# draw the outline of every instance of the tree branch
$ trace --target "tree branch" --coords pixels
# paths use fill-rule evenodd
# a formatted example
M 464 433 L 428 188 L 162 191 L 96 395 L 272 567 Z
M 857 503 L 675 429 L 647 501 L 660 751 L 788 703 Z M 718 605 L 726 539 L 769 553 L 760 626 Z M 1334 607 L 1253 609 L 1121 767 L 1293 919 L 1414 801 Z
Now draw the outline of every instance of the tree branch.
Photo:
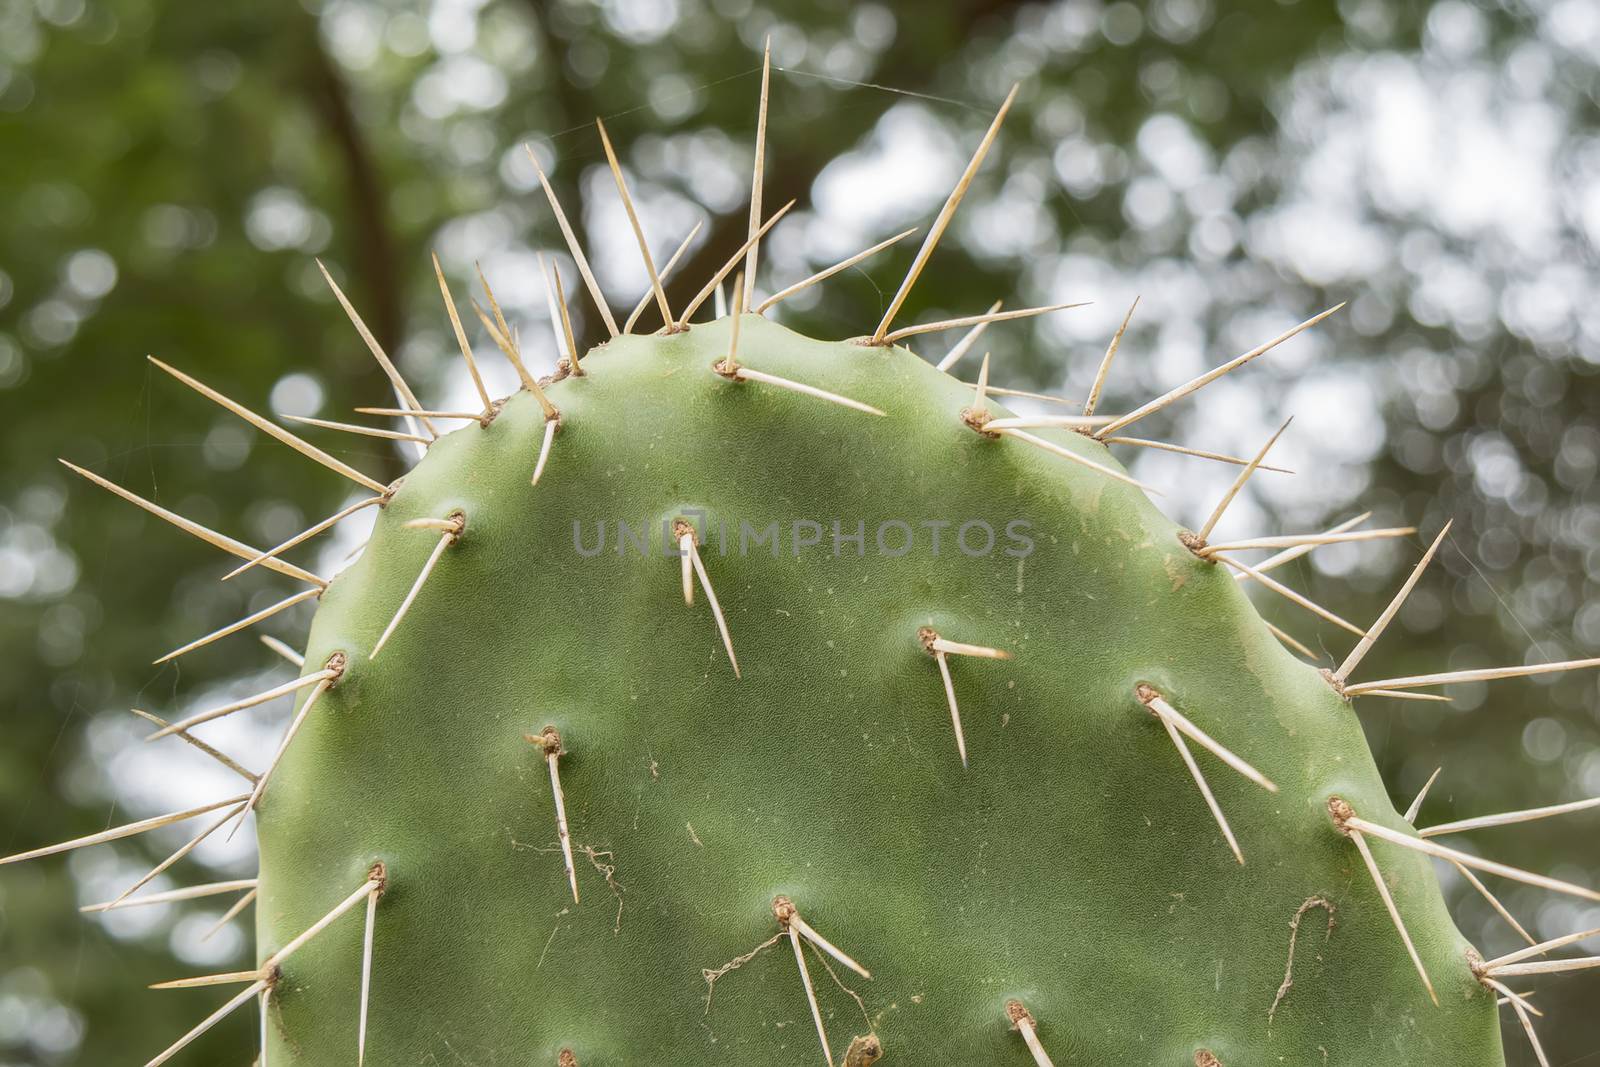
M 372 154 L 357 122 L 344 78 L 322 44 L 315 18 L 308 21 L 305 87 L 314 110 L 334 146 L 344 169 L 350 228 L 353 232 L 353 280 L 362 293 L 361 313 L 379 342 L 391 352 L 400 344 L 404 329 L 403 297 L 396 267 L 395 243 L 388 219 L 386 192 Z

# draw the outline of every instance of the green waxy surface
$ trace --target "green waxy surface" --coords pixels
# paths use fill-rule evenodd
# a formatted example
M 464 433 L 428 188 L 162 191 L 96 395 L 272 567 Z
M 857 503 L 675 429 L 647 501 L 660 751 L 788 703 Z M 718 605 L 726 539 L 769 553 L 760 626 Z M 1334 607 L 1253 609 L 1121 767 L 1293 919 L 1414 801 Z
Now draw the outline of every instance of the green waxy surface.
M 881 407 L 881 418 L 710 370 L 729 342 L 726 319 L 670 337 L 621 337 L 584 359 L 590 373 L 549 387 L 563 421 L 541 484 L 528 484 L 544 423 L 533 397 L 518 393 L 487 428 L 471 424 L 435 443 L 383 511 L 369 549 L 323 596 L 306 656 L 308 672 L 342 649 L 350 667 L 308 719 L 261 801 L 260 955 L 266 957 L 360 885 L 375 859 L 387 863 L 390 885 L 378 905 L 368 1063 L 552 1064 L 569 1047 L 581 1064 L 824 1062 L 791 949 L 781 940 L 718 979 L 709 1012 L 702 972 L 743 956 L 778 933 L 771 900 L 784 893 L 817 930 L 874 972 L 870 982 L 809 957 L 835 1054 L 869 1029 L 883 1040 L 886 1064 L 1031 1064 L 1004 1011 L 1010 997 L 1026 1003 L 1056 1064 L 1189 1066 L 1204 1047 L 1224 1064 L 1500 1064 L 1495 1000 L 1475 981 L 1426 859 L 1379 842 L 1372 844 L 1441 999 L 1431 1004 L 1352 844 L 1331 825 L 1325 801 L 1338 793 L 1366 818 L 1401 828 L 1349 706 L 1270 636 L 1233 577 L 1180 545 L 1177 527 L 1137 490 L 1015 440 L 984 438 L 960 420 L 972 391 L 904 350 L 815 342 L 748 315 L 739 346 L 744 364 Z M 271 1064 L 354 1061 L 361 933 L 360 908 L 288 960 L 271 1002 Z M 1278 784 L 1271 795 L 1191 745 L 1248 861 L 1238 866 L 1166 733 L 1133 695 L 1141 681 Z M 700 552 L 728 619 L 743 678 L 731 671 L 703 593 L 683 603 L 679 560 L 663 553 L 660 525 L 699 507 L 712 518 Z M 615 889 L 580 850 L 578 905 L 566 887 L 546 762 L 524 736 L 551 724 L 563 734 L 560 772 L 574 842 L 614 868 Z M 1009 650 L 1010 661 L 951 657 L 972 765 L 962 771 L 937 667 L 916 636 L 928 624 L 949 639 Z M 367 657 L 439 537 L 402 523 L 459 511 L 467 524 L 376 661 Z M 1302 921 L 1291 987 L 1268 1020 L 1286 969 L 1291 917 L 1315 895 L 1335 904 L 1334 928 L 1314 909 Z M 872 531 L 890 519 L 910 523 L 919 539 L 909 554 L 879 555 Z M 999 536 L 991 554 L 967 556 L 954 542 L 967 519 L 987 520 Z M 785 544 L 739 549 L 739 522 L 780 524 Z M 616 552 L 616 520 L 651 530 L 651 555 Z M 1116 465 L 1102 446 L 1077 434 L 1040 432 L 1091 460 Z M 792 523 L 820 523 L 823 543 L 792 552 Z M 1004 526 L 1026 520 L 1034 551 L 1019 558 Z M 588 550 L 603 519 L 606 551 L 587 559 L 574 548 L 575 520 Z M 834 519 L 847 535 L 866 522 L 866 554 L 831 537 Z M 934 557 L 924 520 L 951 520 Z

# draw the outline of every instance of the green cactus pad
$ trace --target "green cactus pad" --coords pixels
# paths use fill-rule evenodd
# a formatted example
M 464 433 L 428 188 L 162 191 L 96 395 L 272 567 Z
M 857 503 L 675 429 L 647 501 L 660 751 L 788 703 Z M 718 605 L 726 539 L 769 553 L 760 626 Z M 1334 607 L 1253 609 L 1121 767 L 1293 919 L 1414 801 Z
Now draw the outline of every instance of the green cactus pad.
M 1015 439 L 990 437 L 962 418 L 974 391 L 901 348 L 813 341 L 751 314 L 741 320 L 740 363 L 881 408 L 881 417 L 712 369 L 731 344 L 727 318 L 663 336 L 620 336 L 582 360 L 589 373 L 545 386 L 561 420 L 541 481 L 529 484 L 546 419 L 528 392 L 436 442 L 385 505 L 369 547 L 324 593 L 307 650 L 307 672 L 345 652 L 345 671 L 307 718 L 260 801 L 259 955 L 265 959 L 358 887 L 380 860 L 388 877 L 376 910 L 368 1062 L 554 1064 L 565 1049 L 582 1065 L 737 1062 L 811 1066 L 824 1061 L 798 966 L 773 901 L 786 896 L 809 926 L 872 972 L 870 981 L 806 946 L 808 969 L 836 1058 L 860 1035 L 881 1041 L 884 1063 L 1032 1063 L 1007 1004 L 1019 1001 L 1057 1064 L 1500 1064 L 1496 998 L 1478 982 L 1425 857 L 1372 843 L 1440 1001 L 1431 1003 L 1358 854 L 1327 813 L 1335 794 L 1372 822 L 1407 829 L 1389 801 L 1349 702 L 1274 639 L 1227 568 L 1199 558 L 1140 490 Z M 341 919 L 283 964 L 270 998 L 270 1064 L 345 1063 L 356 1049 L 362 923 Z M 1278 786 L 1272 794 L 1190 745 L 1247 861 L 1238 864 L 1161 721 L 1138 697 L 1142 683 Z M 742 669 L 735 678 L 702 589 L 685 605 L 671 525 L 689 517 Z M 962 769 L 939 668 L 921 629 L 1012 658 L 947 657 L 971 762 Z M 581 904 L 567 888 L 546 751 L 527 739 L 553 725 Z M 465 517 L 379 656 L 368 656 L 444 534 L 407 521 Z M 1086 459 L 1120 470 L 1103 445 L 1079 433 L 1043 430 L 1038 434 Z

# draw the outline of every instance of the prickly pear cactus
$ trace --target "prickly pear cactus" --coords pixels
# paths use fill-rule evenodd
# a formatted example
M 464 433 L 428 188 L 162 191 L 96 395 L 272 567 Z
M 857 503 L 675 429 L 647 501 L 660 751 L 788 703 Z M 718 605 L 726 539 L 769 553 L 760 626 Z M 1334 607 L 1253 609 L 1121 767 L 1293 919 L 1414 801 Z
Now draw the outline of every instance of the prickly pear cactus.
M 1198 558 L 1141 490 L 1026 445 L 983 435 L 963 420 L 974 393 L 904 349 L 812 341 L 748 315 L 738 344 L 749 366 L 879 407 L 882 418 L 713 371 L 731 345 L 727 319 L 662 337 L 620 337 L 593 354 L 589 372 L 547 388 L 562 422 L 539 485 L 528 484 L 546 421 L 533 395 L 512 396 L 492 421 L 443 436 L 392 495 L 368 549 L 324 594 L 307 647 L 307 670 L 349 657 L 278 769 L 261 808 L 260 946 L 267 953 L 310 925 L 383 861 L 368 1039 L 375 1063 L 405 1063 L 452 1047 L 472 1060 L 554 1064 L 566 1048 L 582 1063 L 822 1062 L 803 980 L 773 901 L 782 899 L 873 978 L 807 951 L 830 1046 L 875 1033 L 889 1063 L 1027 1063 L 1006 1004 L 1023 1003 L 1059 1062 L 1191 1065 L 1204 1049 L 1225 1063 L 1372 1063 L 1486 1063 L 1497 1059 L 1494 996 L 1477 983 L 1424 858 L 1394 856 L 1385 867 L 1442 1003 L 1431 1005 L 1355 852 L 1326 812 L 1330 795 L 1400 827 L 1348 704 L 1268 633 L 1227 567 Z M 271 1018 L 276 1062 L 309 1063 L 356 1045 L 360 926 L 351 922 L 283 966 Z M 1279 787 L 1271 794 L 1193 748 L 1247 859 L 1239 866 L 1142 687 L 1147 686 Z M 741 673 L 735 676 L 705 598 L 684 604 L 673 523 L 703 514 L 699 555 L 724 614 Z M 947 657 L 971 766 L 961 764 L 929 634 L 1008 652 L 1010 658 Z M 444 533 L 405 524 L 455 515 L 466 521 L 377 659 L 368 655 Z M 579 903 L 563 866 L 546 751 L 524 737 L 556 729 Z M 1274 1003 L 1289 966 L 1290 919 L 1319 898 L 1330 903 L 1304 925 L 1291 991 Z M 1118 469 L 1103 444 L 1066 432 L 1050 439 L 1084 459 Z M 928 521 L 951 521 L 934 557 Z
M 528 374 L 504 320 L 483 323 L 524 375 L 525 388 L 465 421 L 424 414 L 375 343 L 428 449 L 395 486 L 372 484 L 377 527 L 360 559 L 329 581 L 190 524 L 185 527 L 307 584 L 317 603 L 291 724 L 271 762 L 207 815 L 211 829 L 255 811 L 260 844 L 256 966 L 215 980 L 241 988 L 195 1031 L 254 1001 L 264 1021 L 262 1063 L 849 1064 L 1441 1065 L 1502 1063 L 1497 1003 L 1519 960 L 1483 961 L 1451 922 L 1430 855 L 1593 899 L 1591 891 L 1474 859 L 1419 833 L 1391 804 L 1350 704 L 1449 683 L 1453 675 L 1358 683 L 1349 676 L 1394 611 L 1383 612 L 1336 671 L 1299 659 L 1254 611 L 1247 589 L 1293 596 L 1252 552 L 1411 532 L 1351 530 L 1223 545 L 1168 520 L 1107 449 L 1117 430 L 1271 348 L 1269 343 L 1124 418 L 1013 415 L 987 390 L 987 359 L 976 388 L 911 353 L 888 327 L 995 134 L 992 128 L 875 335 L 841 342 L 806 339 L 744 307 L 747 286 L 734 282 L 735 314 L 706 322 L 657 298 L 666 325 L 652 334 L 625 331 L 541 381 Z M 180 373 L 179 377 L 327 465 L 343 464 Z M 191 742 L 208 719 L 250 709 L 245 701 L 163 728 Z M 755 238 L 723 271 L 754 263 Z

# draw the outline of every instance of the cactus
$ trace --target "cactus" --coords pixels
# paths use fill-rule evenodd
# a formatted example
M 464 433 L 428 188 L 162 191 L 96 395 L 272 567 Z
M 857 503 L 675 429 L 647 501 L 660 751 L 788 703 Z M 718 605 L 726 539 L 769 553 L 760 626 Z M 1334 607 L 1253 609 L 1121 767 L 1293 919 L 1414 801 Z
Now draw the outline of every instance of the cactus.
M 234 1009 L 260 1008 L 263 1064 L 468 1062 L 567 1065 L 724 1062 L 1221 1065 L 1500 1063 L 1500 1005 L 1537 1041 L 1512 977 L 1583 963 L 1531 959 L 1575 938 L 1485 962 L 1450 920 L 1431 858 L 1595 900 L 1593 891 L 1456 852 L 1435 837 L 1584 806 L 1580 803 L 1420 830 L 1391 804 L 1350 703 L 1356 699 L 1423 698 L 1452 681 L 1595 665 L 1590 661 L 1372 682 L 1352 676 L 1440 543 L 1370 627 L 1356 627 L 1285 587 L 1268 571 L 1323 544 L 1412 533 L 1358 528 L 1218 544 L 1216 519 L 1267 457 L 1194 456 L 1236 464 L 1240 475 L 1212 516 L 1192 532 L 1167 519 L 1109 452 L 1124 428 L 1287 341 L 1324 314 L 1121 417 L 1094 413 L 1116 338 L 1086 406 L 1067 416 L 1017 416 L 999 403 L 984 356 L 975 386 L 949 373 L 987 322 L 1053 309 L 1000 312 L 895 331 L 893 322 L 999 129 L 1002 107 L 873 335 L 832 343 L 799 336 L 764 316 L 774 303 L 830 271 L 752 305 L 761 222 L 759 141 L 750 239 L 686 308 L 671 309 L 604 127 L 599 131 L 645 259 L 662 328 L 648 335 L 616 323 L 546 182 L 585 286 L 613 337 L 579 358 L 559 276 L 552 278 L 567 350 L 555 376 L 535 379 L 491 294 L 482 327 L 518 369 L 524 387 L 505 400 L 488 396 L 442 270 L 446 307 L 484 405 L 470 414 L 428 413 L 363 327 L 427 453 L 407 475 L 385 486 L 165 363 L 179 380 L 369 490 L 379 518 L 361 558 L 328 580 L 267 553 L 170 514 L 84 470 L 83 474 L 223 548 L 304 586 L 281 604 L 318 601 L 297 680 L 161 728 L 235 768 L 238 796 L 15 858 L 44 855 L 196 817 L 202 836 L 257 818 L 259 879 L 119 898 L 98 908 L 222 894 L 256 907 L 257 963 L 246 971 L 172 983 L 227 986 L 231 999 L 149 1063 L 160 1064 Z M 248 771 L 192 731 L 290 692 L 298 704 L 265 769 Z M 1285 596 L 1360 639 L 1338 670 L 1318 670 L 1252 608 L 1253 589 Z M 974 330 L 937 368 L 897 342 L 941 326 Z M 691 318 L 739 268 L 730 316 Z

